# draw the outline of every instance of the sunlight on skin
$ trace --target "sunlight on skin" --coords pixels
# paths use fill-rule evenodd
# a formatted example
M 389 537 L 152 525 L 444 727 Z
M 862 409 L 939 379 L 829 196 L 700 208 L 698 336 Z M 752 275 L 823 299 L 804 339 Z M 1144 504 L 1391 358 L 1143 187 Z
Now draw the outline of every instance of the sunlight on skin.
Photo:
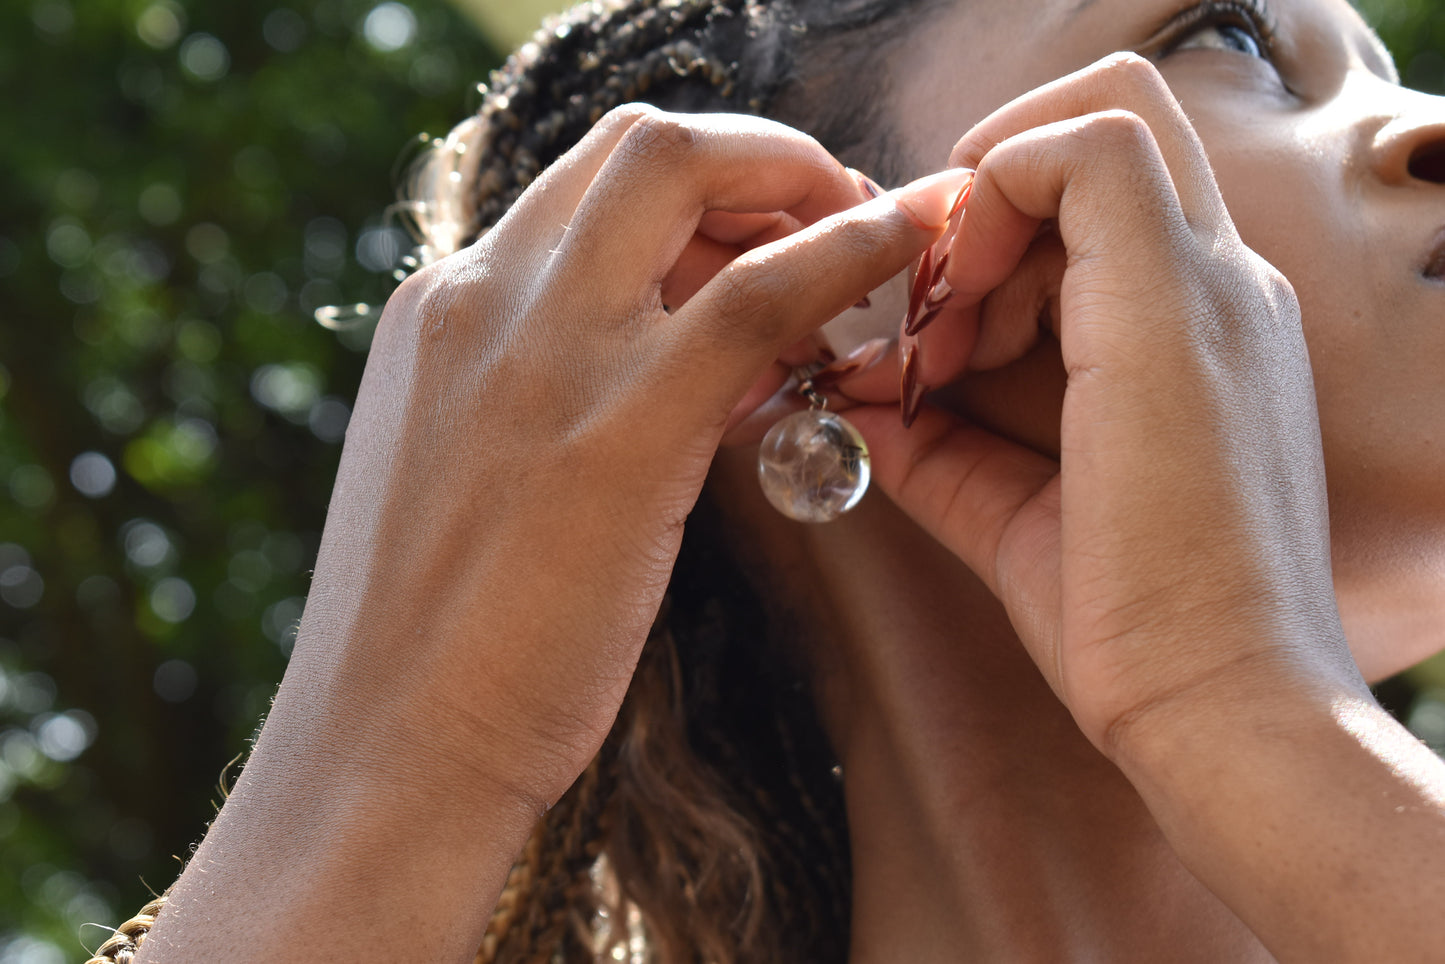
M 1445 811 L 1445 796 L 1441 775 L 1445 763 L 1424 744 L 1415 739 L 1377 705 L 1358 698 L 1337 699 L 1333 708 L 1333 717 L 1343 730 L 1352 735 L 1369 754 L 1387 767 L 1391 773 L 1416 792 L 1424 805 Z M 1399 804 L 1394 809 L 1398 814 L 1417 808 Z

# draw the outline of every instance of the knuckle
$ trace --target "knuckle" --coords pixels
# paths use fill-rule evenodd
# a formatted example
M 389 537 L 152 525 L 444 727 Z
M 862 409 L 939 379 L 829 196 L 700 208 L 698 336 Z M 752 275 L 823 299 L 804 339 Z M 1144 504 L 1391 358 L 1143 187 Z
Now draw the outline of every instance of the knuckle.
M 397 306 L 406 326 L 415 333 L 413 337 L 435 337 L 451 329 L 448 320 L 456 308 L 457 299 L 456 284 L 447 265 L 441 262 L 426 267 L 407 278 L 393 294 L 393 301 L 388 303 L 388 315 L 393 304 Z
M 1142 154 L 1159 155 L 1159 146 L 1147 122 L 1136 113 L 1121 108 L 1092 114 L 1083 127 L 1084 134 L 1091 141 L 1102 157 L 1116 159 L 1121 156 L 1135 158 Z
M 726 344 L 746 346 L 773 341 L 782 322 L 777 306 L 786 302 L 792 288 L 785 275 L 765 262 L 749 262 L 741 260 L 734 262 L 717 277 L 716 301 L 718 338 Z
M 661 113 L 660 109 L 648 104 L 636 102 L 630 102 L 610 109 L 599 121 L 596 126 L 601 130 L 616 130 L 629 128 L 645 118 Z
M 680 115 L 651 111 L 636 118 L 621 139 L 617 148 L 619 155 L 627 160 L 671 167 L 689 163 L 696 154 L 700 137 L 694 126 Z
M 1105 85 L 1125 90 L 1142 90 L 1152 93 L 1169 91 L 1167 85 L 1155 64 L 1148 59 L 1133 51 L 1120 51 L 1105 57 L 1091 69 Z
M 440 277 L 442 270 L 438 264 L 426 266 L 406 277 L 391 294 L 387 300 L 379 325 L 394 329 L 407 321 L 414 320 L 437 310 L 438 288 L 444 285 Z
M 1278 316 L 1297 320 L 1302 314 L 1297 294 L 1292 284 L 1283 273 L 1261 257 L 1254 255 L 1257 260 L 1261 287 L 1272 308 Z

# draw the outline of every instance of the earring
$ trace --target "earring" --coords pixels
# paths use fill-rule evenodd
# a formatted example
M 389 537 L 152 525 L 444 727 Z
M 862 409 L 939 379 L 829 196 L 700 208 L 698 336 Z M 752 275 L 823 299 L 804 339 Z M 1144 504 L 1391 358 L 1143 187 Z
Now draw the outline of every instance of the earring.
M 864 438 L 852 424 L 838 414 L 826 411 L 826 398 L 814 388 L 811 378 L 800 372 L 799 393 L 809 401 L 809 408 L 780 419 L 764 437 L 759 452 L 758 472 L 762 490 L 772 505 L 785 516 L 799 522 L 829 522 L 855 506 L 865 493 L 870 479 L 870 458 Z

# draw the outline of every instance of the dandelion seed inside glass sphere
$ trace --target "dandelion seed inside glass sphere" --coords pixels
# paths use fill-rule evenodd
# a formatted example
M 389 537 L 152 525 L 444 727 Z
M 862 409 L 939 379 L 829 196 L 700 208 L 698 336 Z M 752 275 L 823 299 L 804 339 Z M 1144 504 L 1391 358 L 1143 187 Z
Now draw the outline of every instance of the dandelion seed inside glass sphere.
M 763 491 L 771 503 L 787 517 L 804 522 L 826 522 L 836 518 L 856 505 L 866 491 L 870 477 L 870 459 L 865 441 L 855 427 L 840 416 L 818 409 L 810 409 L 786 417 L 773 426 L 764 438 L 759 453 L 759 477 Z

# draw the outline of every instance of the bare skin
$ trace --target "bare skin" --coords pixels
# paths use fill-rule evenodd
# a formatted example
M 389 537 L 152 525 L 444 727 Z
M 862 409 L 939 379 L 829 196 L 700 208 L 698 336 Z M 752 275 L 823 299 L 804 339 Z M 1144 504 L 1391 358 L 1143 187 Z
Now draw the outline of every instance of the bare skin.
M 1411 960 L 1440 947 L 1438 864 L 1445 853 L 1445 771 L 1373 704 L 1352 656 L 1376 675 L 1440 647 L 1428 633 L 1401 634 L 1396 607 L 1439 613 L 1438 538 L 1445 528 L 1438 439 L 1445 424 L 1440 282 L 1421 274 L 1445 211 L 1445 191 L 1410 172 L 1445 118 L 1438 101 L 1397 91 L 1354 14 L 1335 0 L 1280 0 L 1276 8 L 1291 105 L 1239 35 L 1241 15 L 1154 38 L 1175 4 L 1096 0 L 1077 13 L 1000 4 L 919 27 L 935 41 L 901 79 L 902 146 L 923 174 L 948 152 L 980 173 L 949 271 L 959 299 L 923 338 L 929 384 L 952 385 L 971 367 L 997 370 L 938 398 L 906 433 L 890 404 L 855 407 L 885 493 L 840 523 L 800 532 L 759 505 L 746 451 L 725 451 L 712 476 L 769 572 L 814 616 L 821 714 L 845 767 L 856 873 L 853 960 Z M 936 238 L 961 180 L 951 173 L 862 206 L 854 181 L 815 145 L 772 124 L 619 111 L 531 190 L 487 241 L 418 275 L 389 303 L 363 384 L 296 653 L 251 762 L 145 947 L 143 960 L 470 959 L 507 868 L 536 814 L 580 773 L 611 723 L 666 580 L 680 525 L 725 431 L 774 387 L 819 326 L 886 281 Z M 1032 55 L 989 72 L 984 90 L 950 67 L 1004 34 Z M 841 386 L 857 402 L 896 400 L 897 376 L 886 363 Z M 1154 57 L 1113 57 L 985 115 L 999 104 L 1123 47 Z M 1051 405 L 1006 405 L 1020 371 Z M 1276 124 L 1251 124 L 1264 89 L 1281 110 Z M 1357 319 L 1392 320 L 1387 338 Z
M 1227 901 L 1233 885 L 1177 862 L 1189 852 L 1176 822 L 1199 819 L 1195 804 L 1160 801 L 1150 780 L 1135 776 L 1108 730 L 1075 718 L 1132 778 L 1154 814 L 1059 716 L 1051 695 L 1015 663 L 1018 629 L 1053 687 L 1073 706 L 1074 672 L 1067 615 L 1058 639 L 1057 576 L 1037 577 L 1057 549 L 1056 465 L 931 411 L 908 435 L 866 409 L 853 415 L 875 445 L 888 493 L 1004 596 L 1013 623 L 993 614 L 947 557 L 931 556 L 894 522 L 863 517 L 843 523 L 867 527 L 869 551 L 854 555 L 837 529 L 770 544 L 768 552 L 793 554 L 781 571 L 831 586 L 829 619 L 816 654 L 843 757 L 861 745 L 865 761 L 849 764 L 850 805 L 878 819 L 854 821 L 858 867 L 857 959 L 1068 959 L 1238 960 L 1269 956 L 1243 922 L 1198 882 L 1200 874 Z M 1410 161 L 1445 139 L 1445 114 L 1437 100 L 1392 87 L 1392 69 L 1345 5 L 1278 4 L 1278 69 L 1206 20 L 1179 33 L 1150 36 L 1176 5 L 1098 3 L 1078 17 L 990 7 L 985 34 L 1045 35 L 1014 71 L 974 37 L 972 16 L 932 25 L 903 100 L 903 141 L 934 150 L 946 116 L 1031 87 L 1084 54 L 1082 38 L 1151 52 L 1202 141 L 1241 237 L 1296 283 L 1313 362 L 1329 477 L 1335 571 L 1355 659 L 1376 679 L 1438 649 L 1442 641 L 1441 538 L 1445 525 L 1437 462 L 1445 389 L 1434 368 L 1445 352 L 1437 278 L 1421 277 L 1445 209 L 1445 189 L 1410 172 Z M 1150 619 L 1176 590 L 1195 607 L 1196 640 L 1163 646 L 1151 631 L 1139 645 L 1166 658 L 1161 677 L 1204 658 L 1200 679 L 1223 679 L 1223 693 L 1182 714 L 1213 755 L 1153 735 L 1168 728 L 1147 724 L 1159 761 L 1198 760 L 1197 778 L 1233 780 L 1256 719 L 1243 681 L 1215 657 L 1258 665 L 1261 657 L 1220 644 L 1231 635 L 1294 641 L 1328 666 L 1342 662 L 1319 544 L 1325 513 L 1316 507 L 1313 570 L 1262 607 L 1259 585 L 1204 605 L 1196 588 L 1248 564 L 1237 540 L 1211 564 L 1198 499 L 1228 498 L 1237 452 L 1217 467 L 1179 458 L 1178 436 L 1210 418 L 1209 395 L 1310 435 L 1309 419 L 1270 410 L 1281 377 L 1300 385 L 1310 376 L 1279 365 L 1253 386 L 1181 383 L 1184 368 L 1142 336 L 1129 350 L 1144 366 L 1121 381 L 1141 389 L 1120 420 L 1137 431 L 1140 412 L 1194 391 L 1187 409 L 1153 412 L 1165 474 L 1148 457 L 1116 476 L 1131 490 L 1128 509 L 1191 546 L 1185 568 L 1136 543 Z M 963 307 L 923 336 L 934 385 L 956 382 L 958 365 L 991 372 L 952 386 L 939 403 L 1053 456 L 1059 451 L 1059 399 L 1079 404 L 1078 374 L 1096 363 L 1072 359 L 1032 323 L 1041 310 L 1059 335 L 1058 299 L 1093 302 L 1124 283 L 1089 292 L 1082 251 L 1104 248 L 1108 224 L 1133 198 L 1066 211 L 1016 188 L 1008 205 L 977 194 L 968 211 L 979 230 L 954 248 L 954 286 L 987 296 L 980 310 Z M 1129 157 L 1110 172 L 1110 118 L 1089 113 L 1123 107 L 1146 119 L 1177 184 L 1190 182 L 1183 126 L 1127 63 L 1007 107 L 953 148 L 954 163 L 974 164 L 997 143 L 1040 124 L 1081 117 L 1068 136 L 1015 141 L 1021 164 L 1058 170 L 1065 192 L 1092 172 L 1125 184 L 1146 168 Z M 1352 871 L 1305 861 L 1318 876 L 1285 898 L 1257 891 L 1235 905 L 1250 912 L 1276 898 L 1345 924 L 1346 936 L 1321 928 L 1313 944 L 1273 946 L 1308 959 L 1377 959 L 1390 953 L 1363 921 Z M 1318 750 L 1312 772 L 1326 774 L 1356 752 L 1338 713 L 1308 708 L 1367 699 L 1346 677 L 1328 672 L 1304 685 L 1324 688 L 1270 722 L 1292 738 L 1256 748 L 1262 760 Z M 1355 811 L 1360 823 L 1329 837 L 1337 791 L 1272 798 L 1281 822 L 1313 827 L 1317 846 L 1352 839 L 1362 860 L 1388 836 L 1393 809 Z M 1009 246 L 1033 238 L 1032 218 L 1010 231 L 1019 206 L 1035 217 L 1059 217 L 1069 253 L 1069 278 L 1047 243 L 1021 256 Z M 1252 827 L 1268 819 L 1240 796 L 1209 818 L 1207 849 L 1219 851 L 1223 823 L 1258 847 Z M 1320 603 L 1306 632 L 1209 617 L 1241 606 L 1293 621 L 1305 594 Z M 1189 313 L 1160 311 L 1170 300 L 1157 289 L 1143 312 L 1113 309 L 1136 333 Z M 1380 792 L 1408 811 L 1438 814 L 1440 794 L 1407 785 Z M 861 399 L 897 393 L 892 368 L 881 366 L 847 386 Z M 1268 472 L 1303 502 L 1319 483 L 1283 465 Z M 1309 558 L 1304 547 L 1263 546 L 1263 569 Z M 1063 443 L 1090 450 L 1092 428 L 1065 413 Z M 1399 733 L 1395 750 L 1429 773 L 1438 765 Z M 845 340 L 886 333 L 864 317 L 843 320 Z M 1153 288 L 1147 251 L 1130 262 L 1133 285 Z M 976 64 L 954 85 L 937 81 L 950 63 Z M 1101 588 L 1063 584 L 1064 599 L 1094 598 Z M 1429 863 L 1404 852 L 1395 868 L 1423 872 Z M 1178 190 L 1191 228 L 1209 222 Z M 1417 875 L 1428 901 L 1440 896 L 1428 872 Z M 925 918 L 936 926 L 896 929 L 897 920 Z M 1141 634 L 1132 628 L 1099 634 L 1118 642 Z M 1231 345 L 1221 364 L 1246 375 Z M 1424 820 L 1423 837 L 1439 845 L 1441 830 Z M 1188 507 L 1171 519 L 1166 505 L 1182 495 Z M 1100 497 L 1080 485 L 1074 508 Z M 1399 894 L 1381 887 L 1382 915 Z M 916 858 L 932 859 L 935 873 L 919 873 Z

